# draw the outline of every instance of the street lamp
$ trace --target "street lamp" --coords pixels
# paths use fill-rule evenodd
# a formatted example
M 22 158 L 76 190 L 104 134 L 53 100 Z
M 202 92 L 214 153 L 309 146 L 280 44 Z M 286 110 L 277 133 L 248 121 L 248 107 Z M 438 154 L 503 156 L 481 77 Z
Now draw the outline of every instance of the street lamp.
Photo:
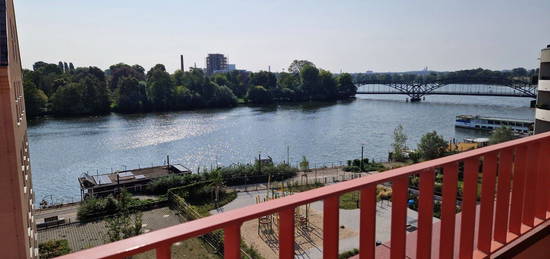
M 361 144 L 361 154 L 360 167 L 360 171 L 362 172 L 364 168 L 363 164 L 364 150 L 364 145 L 366 144 Z

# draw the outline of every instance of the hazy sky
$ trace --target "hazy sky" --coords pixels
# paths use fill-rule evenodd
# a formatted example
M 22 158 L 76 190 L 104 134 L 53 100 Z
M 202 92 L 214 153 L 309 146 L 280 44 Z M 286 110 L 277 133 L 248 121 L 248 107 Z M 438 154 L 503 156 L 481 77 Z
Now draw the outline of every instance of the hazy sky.
M 239 68 L 255 71 L 267 69 L 270 64 L 272 71 L 280 71 L 296 59 L 306 59 L 332 72 L 391 71 L 418 70 L 426 66 L 434 70 L 453 70 L 480 67 L 494 69 L 506 69 L 522 66 L 528 68 L 538 67 L 539 50 L 550 43 L 550 0 L 541 0 L 425 1 L 391 0 L 323 1 L 319 0 L 299 1 L 254 1 L 236 0 L 230 1 L 132 0 L 15 0 L 16 12 L 23 66 L 29 69 L 35 61 L 57 62 L 61 60 L 73 63 L 77 66 L 97 66 L 104 69 L 115 63 L 140 64 L 147 69 L 157 63 L 165 64 L 169 72 L 179 68 L 179 54 L 184 54 L 186 68 L 196 62 L 198 67 L 204 67 L 206 53 L 224 53 Z

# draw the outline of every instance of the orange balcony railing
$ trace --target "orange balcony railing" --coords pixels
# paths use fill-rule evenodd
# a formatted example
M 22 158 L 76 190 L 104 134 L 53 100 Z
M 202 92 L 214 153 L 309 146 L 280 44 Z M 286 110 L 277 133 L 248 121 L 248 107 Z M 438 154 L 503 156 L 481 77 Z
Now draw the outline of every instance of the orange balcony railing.
M 224 229 L 224 258 L 240 258 L 241 225 L 246 221 L 276 213 L 280 215 L 279 240 L 279 258 L 295 258 L 295 221 L 294 212 L 296 207 L 316 201 L 323 200 L 323 258 L 337 258 L 339 245 L 339 196 L 350 191 L 360 191 L 360 220 L 359 242 L 360 258 L 375 258 L 376 188 L 378 184 L 391 183 L 392 190 L 390 258 L 404 258 L 411 245 L 415 245 L 413 258 L 430 258 L 434 252 L 438 258 L 484 258 L 492 255 L 520 237 L 533 232 L 537 226 L 548 223 L 550 218 L 550 132 L 516 140 L 384 172 L 308 191 L 192 221 L 134 237 L 67 255 L 62 258 L 120 258 L 155 249 L 157 258 L 171 258 L 171 244 L 219 229 Z M 418 224 L 416 244 L 407 243 L 406 221 L 409 177 L 419 175 Z M 433 231 L 434 184 L 436 173 L 443 173 L 442 201 L 439 231 Z M 463 172 L 463 188 L 461 196 L 457 197 L 457 186 L 459 179 L 459 172 Z M 461 214 L 456 215 L 457 198 L 461 199 Z M 478 199 L 478 177 L 481 177 L 480 199 Z M 435 232 L 438 236 L 433 238 Z

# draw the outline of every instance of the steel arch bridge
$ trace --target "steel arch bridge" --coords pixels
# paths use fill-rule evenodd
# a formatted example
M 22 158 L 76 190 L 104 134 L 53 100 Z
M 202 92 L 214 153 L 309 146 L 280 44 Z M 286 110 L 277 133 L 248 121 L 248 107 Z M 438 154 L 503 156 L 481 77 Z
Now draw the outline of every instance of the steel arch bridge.
M 526 97 L 536 99 L 537 93 L 537 85 L 520 80 L 510 79 L 477 78 L 475 79 L 450 79 L 427 81 L 391 81 L 359 80 L 354 83 L 367 88 L 366 90 L 357 91 L 357 94 L 399 94 L 409 96 L 411 101 L 420 101 L 425 95 L 458 95 L 481 96 L 495 96 L 518 97 Z M 489 87 L 483 90 L 473 90 L 463 86 L 466 85 L 489 85 L 506 87 L 509 91 L 494 91 Z M 442 90 L 441 88 L 449 85 L 462 85 L 462 87 L 455 87 L 451 89 Z M 376 88 L 375 84 L 388 86 L 384 89 Z

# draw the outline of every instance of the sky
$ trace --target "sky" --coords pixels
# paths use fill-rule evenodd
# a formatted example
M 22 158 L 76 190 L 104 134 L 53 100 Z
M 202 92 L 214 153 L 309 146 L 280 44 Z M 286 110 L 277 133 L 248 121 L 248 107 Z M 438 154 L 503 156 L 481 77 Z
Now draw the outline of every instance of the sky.
M 23 68 L 32 68 L 32 64 L 37 61 L 56 63 L 60 61 L 72 62 L 76 66 L 95 66 L 105 69 L 115 63 L 139 64 L 147 69 L 159 63 L 164 64 L 170 72 L 179 68 L 179 55 L 183 53 L 186 68 L 196 63 L 197 67 L 205 67 L 205 58 L 208 53 L 222 53 L 239 69 L 254 71 L 264 70 L 283 71 L 295 59 L 306 59 L 331 72 L 363 72 L 370 70 L 377 72 L 420 70 L 427 66 L 430 70 L 447 71 L 481 67 L 496 70 L 518 67 L 534 68 L 539 66 L 540 50 L 550 44 L 550 0 L 456 0 L 409 1 L 405 0 L 352 0 L 330 1 L 317 0 L 285 1 L 236 0 L 232 1 L 142 0 L 15 0 L 15 6 Z

